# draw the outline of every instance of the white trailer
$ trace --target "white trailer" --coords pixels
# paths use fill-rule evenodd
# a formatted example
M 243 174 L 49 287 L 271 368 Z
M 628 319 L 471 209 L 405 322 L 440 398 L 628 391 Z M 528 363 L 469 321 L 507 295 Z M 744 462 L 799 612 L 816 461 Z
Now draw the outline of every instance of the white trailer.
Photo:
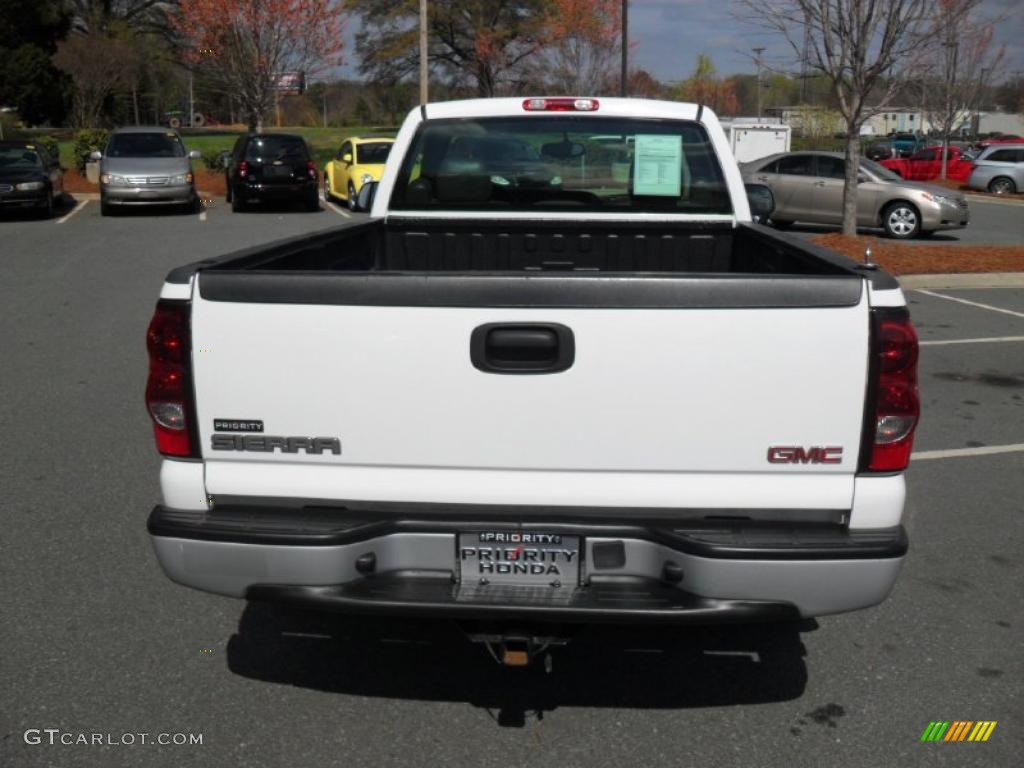
M 772 123 L 754 118 L 737 118 L 731 121 L 723 121 L 722 126 L 728 138 L 730 147 L 737 163 L 746 163 L 775 153 L 791 151 L 791 127 L 780 123 Z

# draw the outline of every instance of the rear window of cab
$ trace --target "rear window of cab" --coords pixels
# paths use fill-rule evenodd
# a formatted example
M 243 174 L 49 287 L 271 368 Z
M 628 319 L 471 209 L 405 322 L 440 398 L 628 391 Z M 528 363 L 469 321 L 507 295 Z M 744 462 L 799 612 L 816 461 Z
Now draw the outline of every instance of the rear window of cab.
M 309 160 L 309 154 L 305 141 L 299 137 L 279 136 L 250 137 L 247 143 L 244 159 L 248 161 L 261 162 L 272 162 L 276 160 Z
M 440 119 L 421 124 L 400 169 L 390 204 L 392 210 L 553 211 L 566 212 L 732 214 L 731 198 L 720 165 L 703 125 L 690 121 L 551 114 L 546 116 Z

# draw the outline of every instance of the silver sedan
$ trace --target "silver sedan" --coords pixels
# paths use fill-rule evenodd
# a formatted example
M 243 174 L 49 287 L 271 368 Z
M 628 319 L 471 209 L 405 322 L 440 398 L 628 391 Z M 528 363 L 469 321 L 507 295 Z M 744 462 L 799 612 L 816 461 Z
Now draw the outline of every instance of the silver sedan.
M 906 181 L 871 160 L 861 157 L 857 201 L 857 222 L 860 227 L 881 227 L 891 238 L 908 239 L 940 230 L 964 228 L 970 217 L 967 199 L 959 192 L 936 185 Z M 771 218 L 773 224 L 781 228 L 800 222 L 841 225 L 845 162 L 844 155 L 836 152 L 796 152 L 773 155 L 739 166 L 745 182 L 765 184 L 771 188 L 775 198 L 775 209 Z

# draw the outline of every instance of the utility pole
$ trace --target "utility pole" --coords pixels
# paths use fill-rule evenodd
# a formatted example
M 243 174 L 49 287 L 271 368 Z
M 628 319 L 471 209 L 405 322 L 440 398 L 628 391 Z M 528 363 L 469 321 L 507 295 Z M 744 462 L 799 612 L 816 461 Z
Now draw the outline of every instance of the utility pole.
M 804 26 L 805 30 L 801 56 L 800 81 L 800 89 L 799 102 L 802 106 L 808 99 L 808 93 L 807 80 L 810 75 L 809 70 L 809 61 L 810 49 L 812 44 L 811 29 L 809 21 L 805 15 Z
M 623 98 L 628 96 L 628 0 L 622 0 L 621 9 L 621 61 L 620 84 L 620 94 Z
M 765 48 L 763 47 L 756 47 L 751 49 L 755 54 L 755 59 L 757 67 L 756 82 L 757 104 L 757 116 L 759 120 L 762 115 L 762 63 L 761 56 Z
M 954 117 L 953 112 L 953 90 L 955 86 L 958 62 L 958 54 L 959 42 L 953 38 L 954 30 L 950 26 L 947 41 L 942 46 L 947 49 L 946 58 L 946 72 L 947 76 L 943 120 L 943 136 L 940 179 L 946 180 L 947 174 L 949 147 L 949 137 L 951 121 Z
M 193 73 L 190 67 L 189 72 L 189 128 L 192 128 L 194 124 L 194 106 L 193 83 Z
M 420 104 L 425 105 L 428 101 L 428 31 L 427 0 L 420 0 L 419 68 L 420 90 Z

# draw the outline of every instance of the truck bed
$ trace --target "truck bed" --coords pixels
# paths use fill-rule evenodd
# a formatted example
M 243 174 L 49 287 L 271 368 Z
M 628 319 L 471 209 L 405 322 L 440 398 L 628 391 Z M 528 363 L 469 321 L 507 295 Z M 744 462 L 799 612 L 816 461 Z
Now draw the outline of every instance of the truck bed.
M 496 273 L 554 273 L 583 276 L 596 273 L 754 275 L 855 278 L 857 283 L 866 275 L 878 290 L 898 287 L 891 276 L 799 239 L 758 224 L 731 225 L 657 222 L 580 222 L 436 220 L 403 219 L 399 222 L 377 220 L 283 240 L 181 267 L 168 274 L 168 283 L 186 283 L 201 269 L 209 278 L 227 273 L 420 272 Z

